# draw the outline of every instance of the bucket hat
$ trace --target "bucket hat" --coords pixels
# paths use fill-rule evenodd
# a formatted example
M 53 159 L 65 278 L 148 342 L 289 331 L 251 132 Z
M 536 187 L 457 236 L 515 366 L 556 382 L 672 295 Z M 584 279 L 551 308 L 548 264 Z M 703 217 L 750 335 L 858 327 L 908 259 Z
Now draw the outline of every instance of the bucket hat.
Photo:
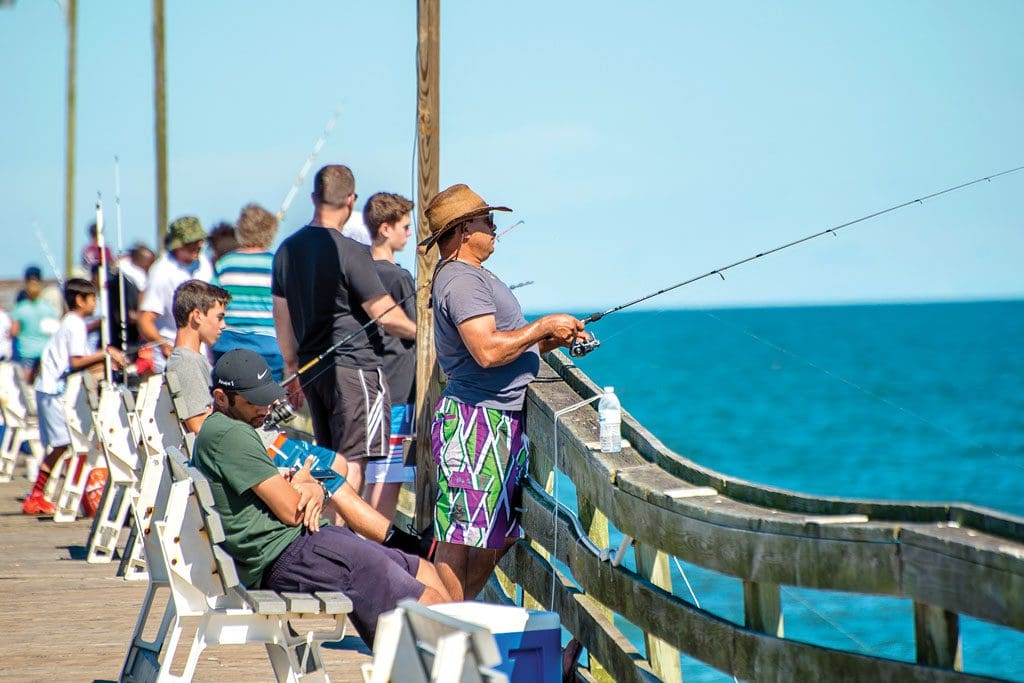
M 173 250 L 188 244 L 205 240 L 207 236 L 206 232 L 204 231 L 198 218 L 193 216 L 183 216 L 174 220 L 169 226 L 168 232 L 165 241 L 165 245 L 168 250 Z

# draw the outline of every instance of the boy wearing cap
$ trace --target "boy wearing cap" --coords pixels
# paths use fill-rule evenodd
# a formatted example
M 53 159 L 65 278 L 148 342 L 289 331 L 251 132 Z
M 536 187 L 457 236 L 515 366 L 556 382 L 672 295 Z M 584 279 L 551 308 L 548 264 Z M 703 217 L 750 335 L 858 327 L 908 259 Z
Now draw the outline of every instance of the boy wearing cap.
M 413 598 L 426 605 L 449 601 L 449 596 L 432 565 L 416 556 L 366 540 L 347 527 L 323 525 L 319 517 L 324 501 L 324 488 L 310 475 L 308 465 L 286 480 L 269 459 L 255 428 L 262 424 L 270 405 L 286 396 L 284 390 L 271 379 L 269 367 L 261 356 L 245 349 L 226 353 L 215 365 L 213 375 L 214 412 L 203 423 L 194 446 L 193 463 L 209 478 L 216 508 L 221 515 L 225 536 L 224 545 L 238 563 L 241 581 L 249 588 L 261 587 L 279 591 L 344 591 L 353 601 L 352 623 L 363 640 L 372 647 L 379 615 L 394 608 L 401 599 Z
M 143 341 L 154 345 L 153 364 L 156 372 L 162 372 L 167 358 L 171 353 L 176 332 L 176 325 L 173 313 L 173 296 L 177 287 L 186 280 L 193 279 L 209 282 L 212 278 L 212 267 L 201 251 L 206 235 L 197 217 L 185 216 L 171 222 L 165 242 L 166 251 L 153 265 L 149 272 L 148 283 L 140 309 L 138 328 Z
M 23 502 L 23 513 L 33 515 L 53 515 L 55 505 L 43 497 L 43 491 L 51 471 L 70 444 L 70 436 L 64 412 L 63 395 L 66 390 L 66 377 L 70 374 L 103 362 L 106 355 L 110 354 L 114 368 L 123 366 L 125 359 L 119 350 L 109 345 L 105 351 L 92 351 L 89 344 L 85 318 L 93 314 L 96 306 L 96 287 L 87 280 L 74 278 L 67 281 L 64 294 L 69 312 L 61 322 L 59 328 L 45 346 L 41 359 L 39 376 L 35 384 L 39 423 L 40 441 L 45 449 L 50 449 L 40 466 L 37 479 L 30 494 Z
M 60 312 L 41 296 L 43 287 L 40 269 L 36 266 L 30 266 L 25 270 L 23 296 L 20 297 L 11 314 L 10 337 L 16 341 L 15 350 L 15 360 L 23 369 L 23 376 L 27 382 L 34 381 L 36 370 L 45 345 L 59 325 Z
M 289 385 L 292 403 L 299 408 L 304 394 L 309 406 L 317 442 L 345 456 L 349 462 L 349 480 L 356 491 L 362 491 L 364 466 L 369 459 L 385 457 L 389 451 L 391 401 L 379 356 L 375 353 L 368 324 L 376 319 L 388 334 L 410 339 L 415 337 L 415 324 L 386 292 L 375 270 L 368 249 L 340 232 L 351 216 L 355 199 L 355 182 L 351 170 L 341 165 L 327 165 L 317 172 L 311 197 L 315 208 L 311 223 L 287 238 L 276 252 L 273 263 L 272 294 L 277 339 L 285 365 L 285 375 L 291 375 L 338 343 L 345 342 L 304 374 Z
M 511 289 L 481 265 L 495 251 L 494 211 L 511 211 L 507 207 L 491 206 L 465 184 L 457 184 L 436 194 L 425 211 L 432 235 L 420 245 L 425 250 L 438 243 L 441 257 L 431 282 L 437 359 L 448 380 L 436 409 L 430 437 L 439 486 L 433 527 L 438 543 L 435 563 L 454 601 L 474 599 L 504 553 L 521 535 L 515 504 L 521 477 L 528 471 L 528 446 L 522 412 L 527 387 L 539 371 L 540 353 L 571 344 L 578 337 L 587 338 L 582 321 L 565 314 L 548 315 L 528 324 Z

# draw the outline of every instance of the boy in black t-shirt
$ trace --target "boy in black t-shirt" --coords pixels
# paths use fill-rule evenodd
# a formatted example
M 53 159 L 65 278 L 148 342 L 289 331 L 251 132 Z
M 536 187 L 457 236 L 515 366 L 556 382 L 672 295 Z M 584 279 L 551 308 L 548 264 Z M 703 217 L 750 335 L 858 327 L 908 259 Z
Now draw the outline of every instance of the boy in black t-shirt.
M 365 472 L 366 484 L 363 496 L 388 519 L 394 518 L 401 483 L 415 480 L 415 469 L 404 465 L 403 444 L 404 438 L 413 434 L 416 356 L 415 351 L 415 334 L 410 337 L 384 334 L 379 336 L 375 347 L 380 355 L 391 395 L 390 449 L 388 457 L 369 462 Z M 410 272 L 395 263 L 394 253 L 403 250 L 411 235 L 411 211 L 414 203 L 398 194 L 376 193 L 368 199 L 364 208 L 364 219 L 373 241 L 371 248 L 374 266 L 388 294 L 400 304 L 411 320 L 416 321 L 415 283 Z

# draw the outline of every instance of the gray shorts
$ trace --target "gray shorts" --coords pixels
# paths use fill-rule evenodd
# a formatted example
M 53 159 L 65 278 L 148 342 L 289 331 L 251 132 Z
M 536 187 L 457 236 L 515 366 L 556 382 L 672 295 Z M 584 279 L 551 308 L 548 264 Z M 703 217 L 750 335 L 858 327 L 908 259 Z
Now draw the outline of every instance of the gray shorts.
M 358 369 L 335 364 L 333 371 L 328 370 L 316 377 L 303 388 L 312 418 L 317 444 L 334 450 L 350 460 L 386 457 L 389 452 L 391 409 L 390 395 L 382 368 Z
M 277 591 L 309 592 L 320 591 L 343 591 L 351 600 L 354 608 L 350 618 L 361 638 L 372 648 L 379 615 L 394 609 L 399 601 L 406 598 L 418 600 L 426 587 L 415 578 L 421 558 L 359 537 L 348 528 L 331 525 L 312 533 L 306 531 L 288 546 L 264 574 L 263 587 Z
M 49 449 L 68 445 L 71 441 L 63 404 L 63 394 L 49 394 L 37 390 L 36 398 L 38 413 L 40 440 L 44 448 Z

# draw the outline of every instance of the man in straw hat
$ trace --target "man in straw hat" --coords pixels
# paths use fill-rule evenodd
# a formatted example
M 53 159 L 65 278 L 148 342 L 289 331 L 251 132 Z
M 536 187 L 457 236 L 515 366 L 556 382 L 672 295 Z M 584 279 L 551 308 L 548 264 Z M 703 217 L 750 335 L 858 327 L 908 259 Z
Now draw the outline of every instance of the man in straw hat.
M 165 239 L 166 252 L 153 265 L 149 272 L 148 285 L 144 293 L 139 315 L 138 330 L 143 341 L 153 345 L 153 364 L 156 372 L 163 372 L 167 357 L 171 354 L 176 333 L 176 325 L 173 313 L 174 292 L 179 285 L 190 279 L 197 279 L 208 283 L 213 275 L 212 266 L 202 253 L 202 248 L 207 235 L 198 218 L 191 216 L 182 216 L 171 223 Z
M 472 599 L 479 593 L 502 555 L 521 536 L 516 507 L 520 480 L 527 470 L 528 443 L 525 435 L 522 410 L 527 386 L 538 373 L 541 353 L 588 337 L 581 321 L 567 314 L 552 314 L 527 324 L 518 301 L 508 287 L 482 265 L 495 249 L 494 211 L 511 211 L 505 206 L 490 206 L 465 184 L 456 184 L 435 196 L 425 211 L 432 235 L 420 244 L 422 251 L 438 244 L 441 260 L 433 278 L 432 295 L 435 326 L 434 337 L 438 361 L 448 379 L 433 420 L 431 437 L 439 488 L 435 509 L 436 567 L 454 601 Z

